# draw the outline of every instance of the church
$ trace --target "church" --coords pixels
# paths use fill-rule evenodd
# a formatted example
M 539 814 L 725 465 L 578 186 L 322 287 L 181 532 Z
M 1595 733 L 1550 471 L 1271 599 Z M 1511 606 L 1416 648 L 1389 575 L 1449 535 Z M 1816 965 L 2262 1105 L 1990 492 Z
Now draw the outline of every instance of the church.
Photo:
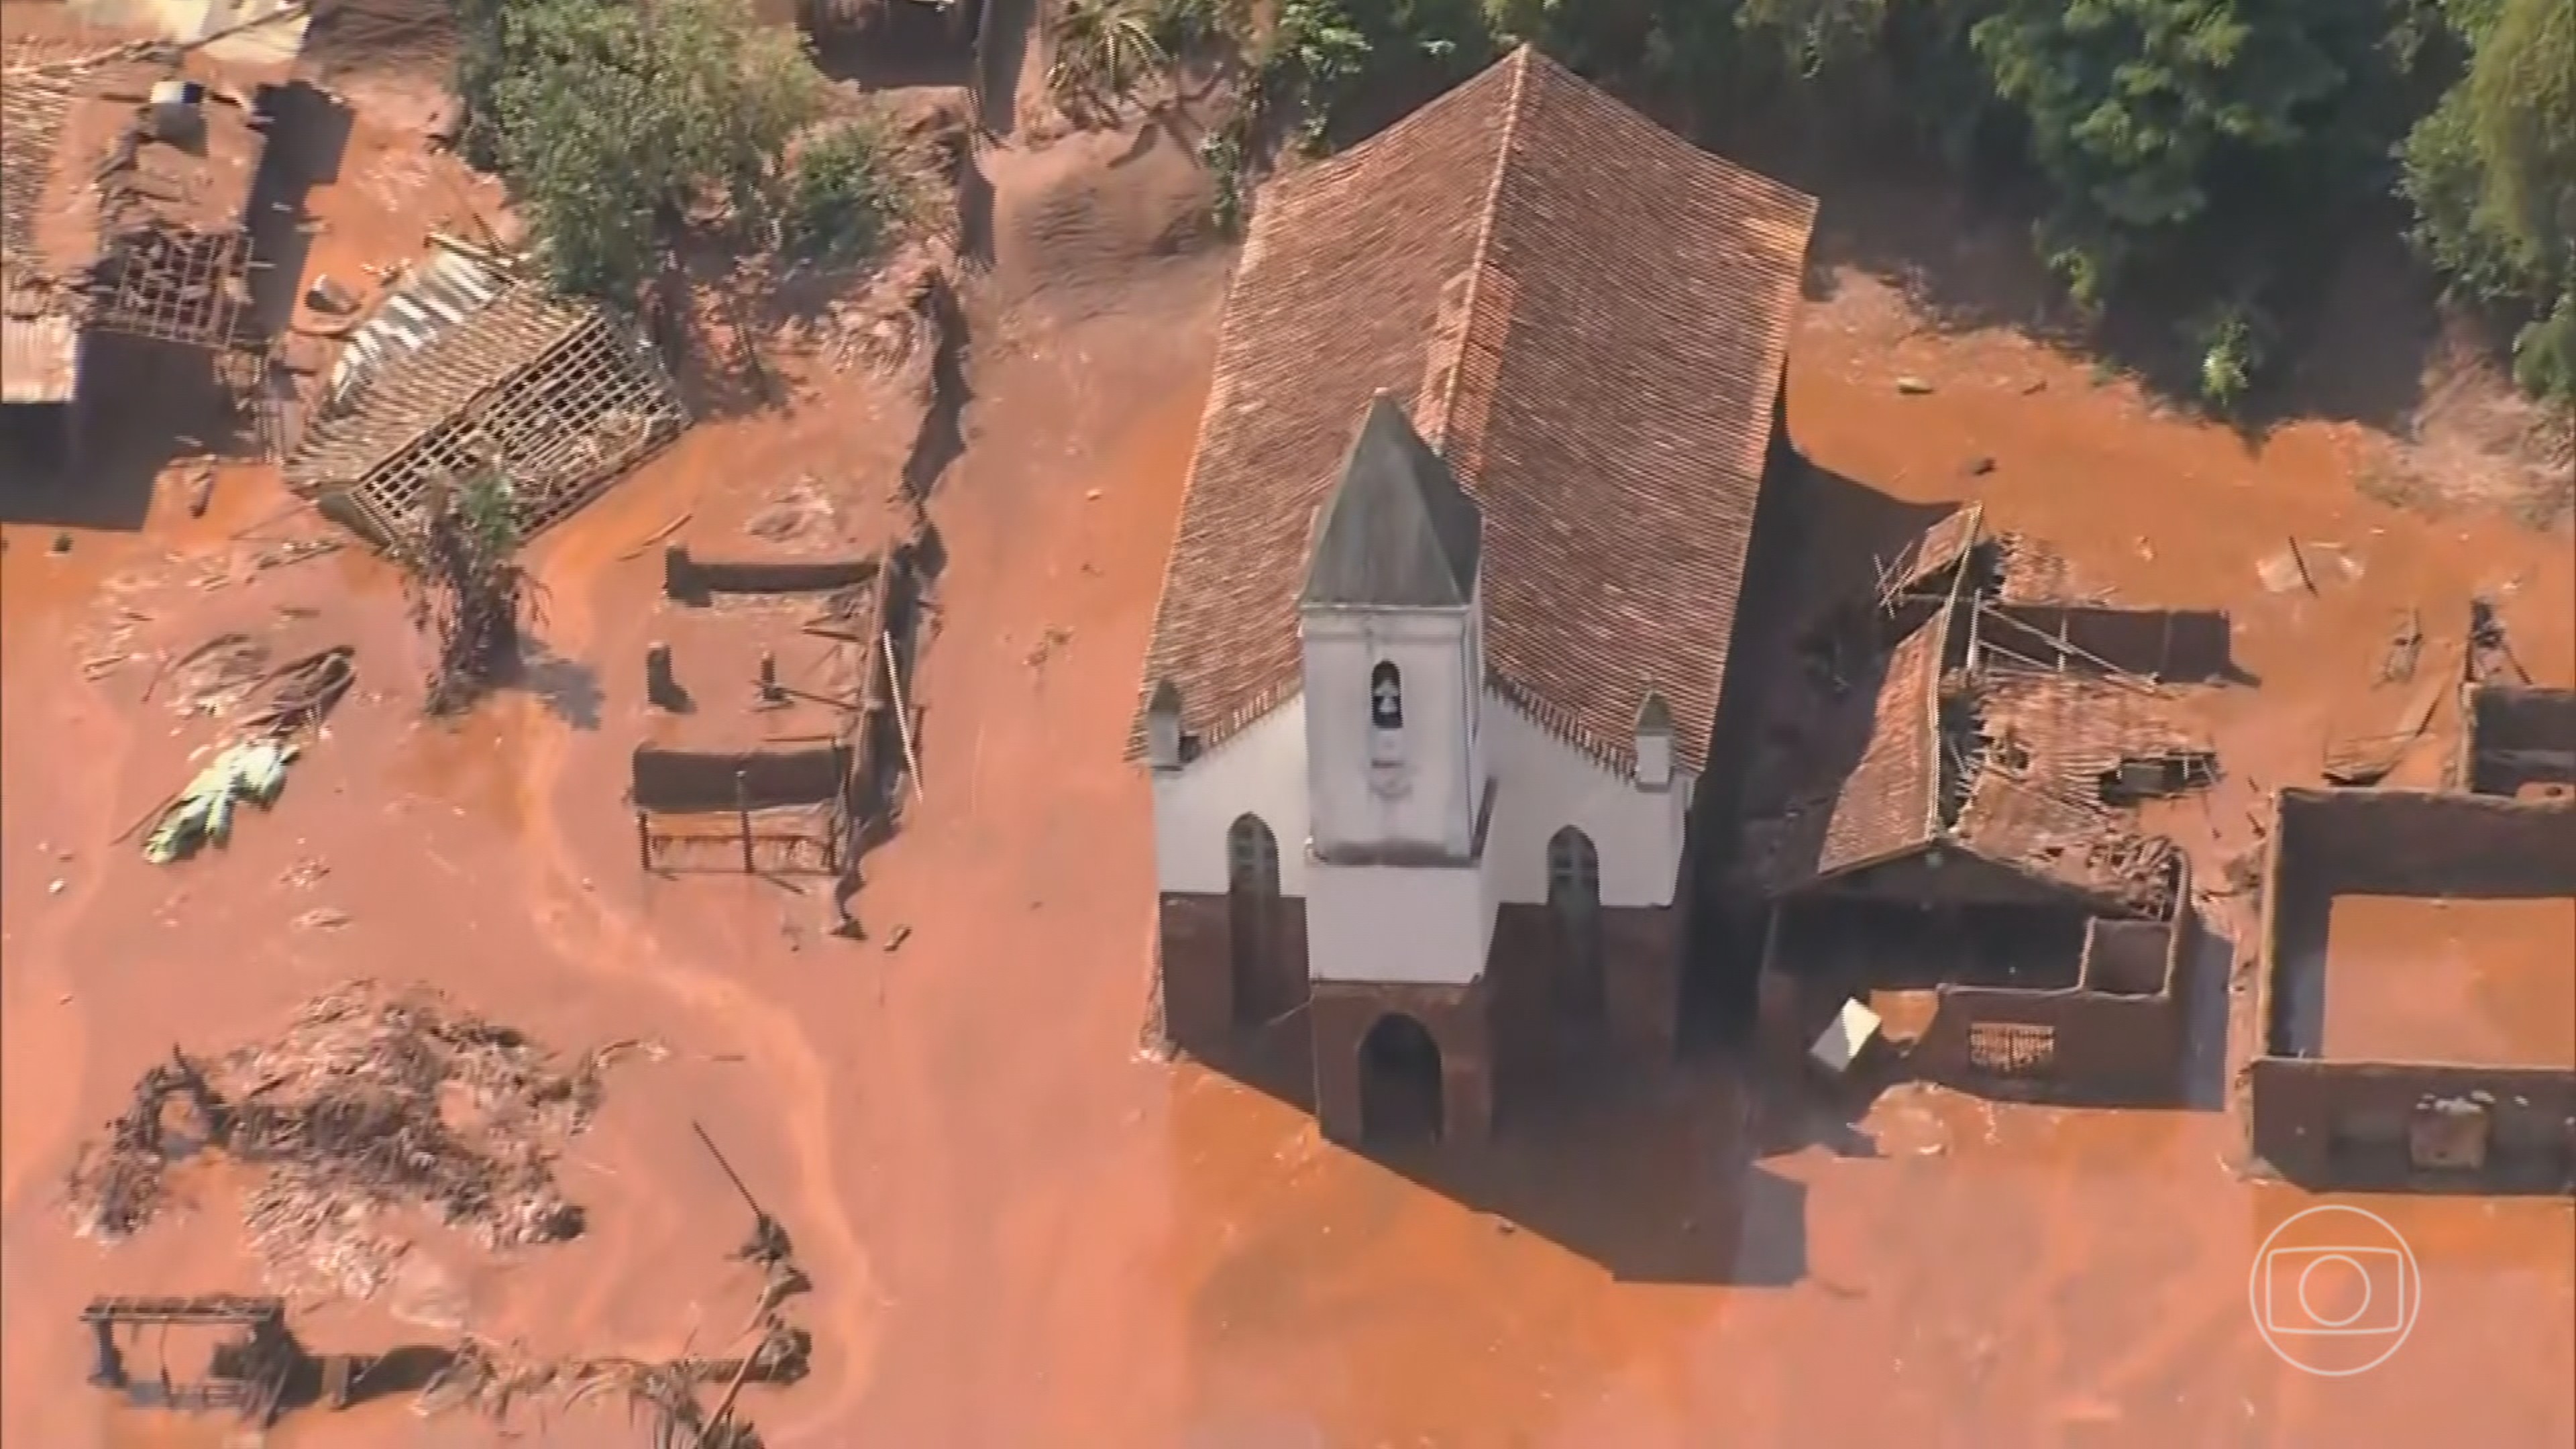
M 1811 198 L 1695 148 L 1526 46 L 1358 147 L 1280 178 L 1264 191 L 1225 305 L 1216 369 L 1156 617 L 1128 751 L 1153 782 L 1161 1022 L 1172 1046 L 1216 1060 L 1260 1033 L 1297 1030 L 1311 1055 L 1314 1109 L 1327 1136 L 1347 1141 L 1414 1130 L 1469 1144 L 1493 1131 L 1497 1083 L 1583 1051 L 1651 1065 L 1673 1056 L 1681 998 L 1694 804 L 1717 748 L 1744 577 L 1768 478 L 1788 462 L 1782 371 L 1816 205 Z

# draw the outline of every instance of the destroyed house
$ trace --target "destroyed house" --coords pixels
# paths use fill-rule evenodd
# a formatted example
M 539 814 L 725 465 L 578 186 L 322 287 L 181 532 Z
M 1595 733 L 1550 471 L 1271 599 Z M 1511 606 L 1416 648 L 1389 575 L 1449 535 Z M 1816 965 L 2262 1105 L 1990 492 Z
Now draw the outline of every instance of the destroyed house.
M 656 350 L 629 318 L 596 303 L 556 296 L 505 259 L 441 236 L 428 258 L 352 335 L 285 463 L 286 482 L 337 520 L 381 546 L 409 531 L 432 487 L 487 474 L 503 476 L 512 487 L 523 531 L 532 534 L 567 516 L 679 434 L 689 417 Z
M 2454 789 L 2283 789 L 2265 837 L 2257 943 L 2255 1051 L 2240 1075 L 2251 1165 L 2315 1189 L 2576 1193 L 2576 793 L 2576 693 L 2563 689 L 2468 683 Z
M 1404 1121 L 1456 1140 L 1487 1132 L 1497 1083 L 1582 1042 L 1642 1063 L 1669 1059 L 1675 1041 L 1692 808 L 1718 733 L 1745 574 L 1770 475 L 1787 460 L 1782 373 L 1815 201 L 1688 144 L 1526 46 L 1359 146 L 1274 181 L 1261 196 L 1233 287 L 1128 745 L 1153 776 L 1162 1018 L 1174 1043 L 1213 1059 L 1302 1031 L 1323 1129 L 1346 1141 Z
M 236 345 L 249 297 L 251 195 L 266 147 L 266 121 L 255 102 L 191 70 L 193 59 L 169 48 L 131 46 L 103 53 L 59 54 L 23 46 L 11 54 L 0 96 L 0 370 L 9 404 L 71 407 L 96 337 L 118 337 L 213 352 Z
M 2013 538 L 1980 538 L 1974 511 L 1933 531 L 1889 576 L 1870 619 L 1889 644 L 1823 709 L 1798 749 L 1810 778 L 1790 788 L 1793 804 L 1748 826 L 1742 867 L 1771 904 L 1761 983 L 1774 1028 L 1808 1037 L 1848 999 L 1867 1003 L 1918 1072 L 1971 1085 L 2043 1094 L 2153 1100 L 2175 1091 L 2184 1022 L 2179 992 L 2192 933 L 2183 857 L 2170 843 L 2139 828 L 2136 801 L 2209 782 L 2215 765 L 2208 751 L 2171 723 L 2166 695 L 2150 678 L 2125 673 L 2069 638 L 2078 608 L 2038 605 L 2031 593 L 2056 574 L 2047 554 Z M 2135 613 L 2130 633 L 2163 642 L 2201 616 Z M 2056 633 L 2027 621 L 2054 617 Z

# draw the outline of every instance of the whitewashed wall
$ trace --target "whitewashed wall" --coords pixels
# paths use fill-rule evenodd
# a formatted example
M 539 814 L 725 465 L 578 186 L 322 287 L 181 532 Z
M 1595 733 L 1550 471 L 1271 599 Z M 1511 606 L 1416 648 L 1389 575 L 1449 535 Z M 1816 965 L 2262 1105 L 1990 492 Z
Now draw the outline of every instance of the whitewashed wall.
M 1306 904 L 1309 979 L 1353 982 L 1466 985 L 1480 976 L 1490 951 L 1496 915 L 1490 870 L 1467 866 L 1388 866 L 1316 865 L 1309 870 Z
M 1247 812 L 1257 814 L 1271 829 L 1279 845 L 1282 894 L 1304 896 L 1308 821 L 1303 697 L 1295 697 L 1177 772 L 1153 772 L 1157 875 L 1161 892 L 1222 895 L 1229 887 L 1226 833 L 1235 819 Z
M 1504 700 L 1489 694 L 1484 716 L 1493 770 L 1501 781 L 1486 849 L 1487 869 L 1495 875 L 1499 900 L 1509 904 L 1538 904 L 1547 900 L 1547 842 L 1560 829 L 1571 824 L 1591 838 L 1600 859 L 1602 905 L 1617 908 L 1666 906 L 1674 900 L 1693 778 L 1677 770 L 1667 790 L 1641 791 L 1629 777 L 1612 771 L 1546 732 Z
M 1471 612 L 1313 610 L 1302 619 L 1310 823 L 1317 847 L 1328 853 L 1346 848 L 1419 847 L 1464 856 L 1470 847 L 1482 792 L 1477 763 L 1477 708 L 1483 699 L 1481 662 L 1472 657 Z M 1399 670 L 1404 717 L 1394 764 L 1381 769 L 1372 763 L 1377 734 L 1370 724 L 1371 679 L 1380 660 Z
M 1693 778 L 1677 772 L 1669 790 L 1648 793 L 1551 736 L 1490 693 L 1482 715 L 1485 753 L 1500 780 L 1484 865 L 1495 901 L 1532 905 L 1546 900 L 1546 843 L 1557 830 L 1571 823 L 1591 837 L 1601 860 L 1603 904 L 1613 907 L 1655 907 L 1673 902 Z M 1246 810 L 1260 815 L 1280 843 L 1282 893 L 1306 896 L 1308 810 L 1303 699 L 1292 699 L 1181 771 L 1153 776 L 1158 880 L 1163 891 L 1219 895 L 1227 889 L 1226 830 Z

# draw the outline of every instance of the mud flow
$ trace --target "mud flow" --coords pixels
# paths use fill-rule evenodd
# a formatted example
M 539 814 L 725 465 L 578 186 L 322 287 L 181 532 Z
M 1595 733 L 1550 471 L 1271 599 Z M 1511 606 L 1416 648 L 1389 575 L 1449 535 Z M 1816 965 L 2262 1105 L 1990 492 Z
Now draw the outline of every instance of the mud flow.
M 2494 499 L 2392 492 L 2400 421 L 2298 416 L 2255 438 L 2189 417 L 2012 326 L 1963 324 L 1902 284 L 1843 182 L 1827 182 L 1785 383 L 1798 510 L 1849 574 L 1786 570 L 1817 598 L 1865 597 L 1906 544 L 1971 502 L 1992 534 L 2042 541 L 2089 608 L 2225 615 L 2227 673 L 2174 692 L 2124 811 L 2188 863 L 2132 940 L 2050 923 L 2044 951 L 1980 953 L 1996 983 L 2177 1001 L 2154 1105 L 2061 1106 L 1909 1080 L 1861 1098 L 1720 1030 L 1747 1002 L 1691 1003 L 1679 1066 L 1644 1080 L 1605 1070 L 1502 1103 L 1489 1148 L 1448 1154 L 1424 1042 L 1381 1043 L 1413 1140 L 1359 1152 L 1320 1137 L 1306 1067 L 1172 1059 L 1158 1025 L 1152 788 L 1127 757 L 1143 661 L 1204 413 L 1235 248 L 1210 228 L 1199 94 L 1114 130 L 1049 118 L 1029 7 L 994 6 L 964 67 L 845 66 L 966 162 L 954 236 L 876 278 L 778 276 L 747 290 L 693 255 L 648 325 L 688 339 L 665 378 L 686 427 L 646 403 L 616 468 L 551 454 L 570 499 L 521 553 L 530 600 L 512 663 L 468 708 L 423 712 L 437 657 L 395 562 L 296 494 L 260 427 L 299 428 L 355 324 L 453 240 L 497 254 L 520 237 L 499 187 L 435 144 L 453 35 L 394 0 L 364 0 L 290 46 L 195 56 L 235 89 L 302 79 L 330 100 L 266 130 L 285 227 L 251 298 L 301 359 L 274 395 L 123 387 L 72 467 L 21 465 L 59 435 L 14 417 L 0 485 L 0 1440 L 46 1447 L 236 1443 L 243 1396 L 270 1395 L 278 1446 L 682 1443 L 719 1417 L 772 1446 L 1845 1444 L 1897 1432 L 1939 1444 L 2565 1443 L 2576 1437 L 2576 1217 L 2552 1192 L 2319 1192 L 2247 1172 L 2248 1108 L 2230 1078 L 2267 1048 L 2255 1006 L 2274 795 L 2349 764 L 2377 791 L 2459 791 L 2467 676 L 2542 690 L 2576 685 L 2576 577 L 2567 536 Z M 2352 889 L 2322 911 L 2316 1037 L 2326 1058 L 2576 1070 L 2568 900 Z M 2275 1350 L 2260 1314 L 2294 1215 L 2326 1203 L 2365 1208 L 2403 1243 L 2415 1303 L 2402 1346 L 2366 1373 L 2319 1378 Z M 2547 795 L 2553 747 L 2495 735 L 2475 756 L 2495 799 Z M 9 45 L 121 45 L 59 6 L 7 0 Z M 242 741 L 292 743 L 266 785 L 205 778 Z M 180 859 L 149 861 L 144 844 L 192 800 L 205 812 Z M 2311 1316 L 2345 1314 L 2376 1280 L 2327 1276 Z M 1906 938 L 1815 923 L 1866 964 Z M 165 1376 L 217 1395 L 184 1413 L 150 1406 Z M 1892 1032 L 1929 981 L 1872 996 Z M 1960 249 L 2017 257 L 2022 239 L 1961 231 Z

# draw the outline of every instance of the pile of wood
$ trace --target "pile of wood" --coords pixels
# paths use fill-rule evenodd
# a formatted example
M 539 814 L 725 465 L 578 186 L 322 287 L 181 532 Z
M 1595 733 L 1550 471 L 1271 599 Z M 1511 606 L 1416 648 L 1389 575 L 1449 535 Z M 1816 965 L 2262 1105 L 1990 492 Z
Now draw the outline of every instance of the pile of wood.
M 636 1043 L 614 1043 L 565 1066 L 521 1033 L 460 1010 L 426 989 L 396 992 L 359 980 L 305 1004 L 281 1037 L 205 1062 L 178 1050 L 138 1081 L 131 1104 L 102 1141 L 85 1145 L 69 1176 L 68 1197 L 83 1233 L 113 1241 L 140 1229 L 162 1205 L 164 1168 L 194 1151 L 210 1149 L 265 1171 L 246 1199 L 245 1220 L 273 1282 L 366 1298 L 383 1288 L 408 1245 L 384 1227 L 398 1210 L 421 1207 L 492 1249 L 564 1240 L 582 1231 L 583 1211 L 564 1196 L 551 1168 L 557 1143 L 585 1128 L 599 1101 L 603 1069 Z

